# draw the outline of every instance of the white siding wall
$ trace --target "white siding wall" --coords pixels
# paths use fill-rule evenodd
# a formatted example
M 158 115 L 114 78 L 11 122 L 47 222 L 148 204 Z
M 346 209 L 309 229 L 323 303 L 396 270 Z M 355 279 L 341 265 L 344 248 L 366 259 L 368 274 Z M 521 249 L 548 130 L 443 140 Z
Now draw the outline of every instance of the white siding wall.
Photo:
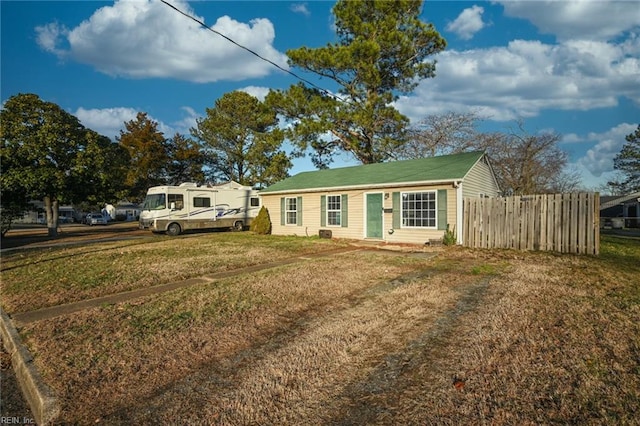
M 428 191 L 442 189 L 447 189 L 447 221 L 453 229 L 456 223 L 456 191 L 452 185 L 439 185 L 441 186 L 392 187 L 381 189 L 376 189 L 349 191 L 303 193 L 289 195 L 273 194 L 262 194 L 262 204 L 268 209 L 272 223 L 272 234 L 280 235 L 317 236 L 320 229 L 331 229 L 333 238 L 340 238 L 360 240 L 365 238 L 366 234 L 365 223 L 366 217 L 365 193 L 381 193 L 383 198 L 383 208 L 388 211 L 383 214 L 383 232 L 382 239 L 387 242 L 423 244 L 430 239 L 438 239 L 443 237 L 445 231 L 436 229 L 398 228 L 389 233 L 393 226 L 393 215 L 391 211 L 393 207 L 392 192 L 415 191 Z M 348 227 L 336 226 L 321 226 L 321 195 L 341 195 L 348 194 Z M 281 198 L 302 196 L 302 226 L 294 225 L 281 225 Z
M 272 234 L 279 235 L 317 236 L 320 229 L 330 229 L 334 238 L 363 239 L 363 195 L 362 191 L 342 191 L 340 192 L 320 192 L 284 195 L 272 195 L 266 194 L 262 195 L 262 205 L 268 209 L 272 223 Z M 348 194 L 348 214 L 347 219 L 348 227 L 336 226 L 321 226 L 321 195 L 341 195 Z M 281 225 L 280 201 L 282 197 L 296 197 L 302 195 L 302 225 Z
M 423 244 L 427 242 L 431 239 L 439 239 L 443 237 L 445 231 L 436 229 L 403 228 L 402 226 L 398 229 L 393 229 L 393 234 L 389 234 L 389 230 L 393 227 L 393 213 L 384 213 L 384 229 L 383 236 L 384 240 L 388 242 L 418 244 Z M 384 202 L 385 209 L 392 209 L 392 192 L 419 191 L 427 191 L 443 189 L 447 189 L 447 222 L 454 228 L 456 221 L 456 192 L 452 185 L 441 185 L 426 187 L 422 186 L 414 187 L 392 188 L 384 193 L 390 193 L 388 200 L 387 198 Z
M 463 192 L 463 197 L 471 197 L 475 198 L 480 196 L 480 194 L 491 197 L 495 197 L 499 195 L 499 188 L 498 188 L 489 165 L 486 161 L 486 157 L 483 157 L 468 173 L 464 180 L 462 188 Z

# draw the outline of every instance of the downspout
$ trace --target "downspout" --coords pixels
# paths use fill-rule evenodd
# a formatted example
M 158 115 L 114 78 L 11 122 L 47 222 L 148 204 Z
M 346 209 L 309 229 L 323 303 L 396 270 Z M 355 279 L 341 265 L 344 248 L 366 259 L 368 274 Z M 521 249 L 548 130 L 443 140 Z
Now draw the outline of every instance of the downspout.
M 456 234 L 457 244 L 463 244 L 463 228 L 462 230 L 463 222 L 463 209 L 462 182 L 456 181 L 455 180 L 454 185 L 456 189 Z

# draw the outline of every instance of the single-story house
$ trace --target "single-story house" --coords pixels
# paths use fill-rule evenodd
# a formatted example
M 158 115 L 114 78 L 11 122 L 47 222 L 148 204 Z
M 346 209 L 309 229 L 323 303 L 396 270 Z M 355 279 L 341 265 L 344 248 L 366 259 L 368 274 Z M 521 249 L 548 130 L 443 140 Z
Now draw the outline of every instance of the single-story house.
M 30 200 L 29 204 L 31 208 L 27 211 L 25 211 L 23 217 L 17 219 L 13 221 L 14 223 L 31 224 L 42 224 L 46 223 L 46 215 L 44 211 L 44 202 L 40 200 Z M 58 207 L 59 223 L 71 223 L 81 221 L 81 215 L 72 205 L 61 205 Z
M 303 172 L 283 180 L 260 191 L 262 203 L 270 212 L 273 235 L 314 235 L 323 234 L 338 238 L 379 240 L 384 242 L 421 244 L 443 238 L 448 224 L 461 244 L 463 197 L 497 197 L 500 191 L 487 155 L 483 152 L 464 153 L 427 158 Z
M 114 206 L 111 204 L 106 204 L 102 211 L 103 215 L 108 216 L 109 220 L 116 221 L 137 221 L 139 218 L 141 210 L 141 207 L 137 204 L 126 201 L 123 201 Z
M 607 227 L 620 228 L 624 227 L 629 228 L 635 228 L 640 227 L 640 192 L 635 192 L 630 194 L 611 196 L 600 196 L 600 222 L 602 227 Z

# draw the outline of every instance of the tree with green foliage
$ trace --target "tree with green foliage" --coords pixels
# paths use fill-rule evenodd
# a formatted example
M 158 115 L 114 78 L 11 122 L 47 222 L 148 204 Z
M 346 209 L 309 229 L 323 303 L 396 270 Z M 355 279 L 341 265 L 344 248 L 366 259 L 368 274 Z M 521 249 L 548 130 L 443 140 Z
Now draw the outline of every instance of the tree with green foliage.
M 191 129 L 191 135 L 202 142 L 206 158 L 206 164 L 211 170 L 213 181 L 235 181 L 244 185 L 255 186 L 268 185 L 288 176 L 288 171 L 292 165 L 291 160 L 281 148 L 284 140 L 284 133 L 277 127 L 278 121 L 275 111 L 250 94 L 240 91 L 225 94 L 215 102 L 215 106 L 206 110 L 207 116 L 197 120 L 197 127 Z
M 152 120 L 143 112 L 139 112 L 134 120 L 124 123 L 126 131 L 122 129 L 117 139 L 119 143 L 128 153 L 130 160 L 124 183 L 128 189 L 128 195 L 131 200 L 140 201 L 144 198 L 149 187 L 166 184 L 167 180 L 167 170 L 169 159 L 167 143 L 163 133 L 158 130 L 158 123 Z
M 6 200 L 8 209 L 24 205 L 27 201 L 36 199 L 44 201 L 49 236 L 57 237 L 58 213 L 59 203 L 72 203 L 80 200 L 88 193 L 84 190 L 91 186 L 86 177 L 95 175 L 97 169 L 96 156 L 101 156 L 101 150 L 97 149 L 90 153 L 99 137 L 95 132 L 84 128 L 76 117 L 68 113 L 54 103 L 44 101 L 34 94 L 19 94 L 8 98 L 2 109 L 0 119 L 2 123 L 0 134 L 2 145 L 0 153 L 1 170 L 0 179 L 3 195 L 10 197 L 3 201 L 3 209 Z
M 272 229 L 272 225 L 268 209 L 262 206 L 258 214 L 251 224 L 250 229 L 253 232 L 260 235 L 266 235 L 271 234 Z
M 640 124 L 637 129 L 632 133 L 625 137 L 626 142 L 623 146 L 621 150 L 614 159 L 614 169 L 620 171 L 624 176 L 624 180 L 617 183 L 623 192 L 633 192 L 640 191 Z
M 184 182 L 190 182 L 203 183 L 205 179 L 203 168 L 205 158 L 200 145 L 192 139 L 177 133 L 170 139 L 167 142 L 169 162 L 167 168 L 167 178 L 169 184 L 178 185 Z
M 78 158 L 86 167 L 82 168 L 79 179 L 76 192 L 77 198 L 93 206 L 103 206 L 121 198 L 126 191 L 125 179 L 129 166 L 129 154 L 122 146 L 113 142 L 107 137 L 90 130 L 87 133 L 87 147 L 78 153 Z
M 11 189 L 5 188 L 3 179 L 0 176 L 0 181 L 2 181 L 2 186 L 0 186 L 0 236 L 4 237 L 6 233 L 10 230 L 14 221 L 23 217 L 25 212 L 30 208 L 25 192 L 19 189 Z
M 405 129 L 409 122 L 408 118 L 399 113 L 392 104 L 400 94 L 411 92 L 421 79 L 435 77 L 435 62 L 427 58 L 445 49 L 446 43 L 432 24 L 420 21 L 422 1 L 410 0 L 383 1 L 377 0 L 339 0 L 333 9 L 339 42 L 316 48 L 301 48 L 287 51 L 290 65 L 329 80 L 337 86 L 337 95 L 301 84 L 292 86 L 286 91 L 271 91 L 266 101 L 291 123 L 287 136 L 303 152 L 310 148 L 314 164 L 320 168 L 328 167 L 334 155 L 343 152 L 350 153 L 363 164 L 380 162 L 394 157 L 394 152 L 405 140 Z

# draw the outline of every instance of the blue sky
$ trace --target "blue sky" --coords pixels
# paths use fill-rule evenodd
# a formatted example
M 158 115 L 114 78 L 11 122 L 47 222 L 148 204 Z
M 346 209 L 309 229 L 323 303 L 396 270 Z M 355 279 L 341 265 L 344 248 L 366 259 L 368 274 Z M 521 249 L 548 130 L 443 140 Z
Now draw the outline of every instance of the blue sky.
M 570 154 L 571 166 L 581 173 L 585 189 L 594 189 L 613 177 L 613 158 L 640 121 L 640 8 L 637 1 L 506 1 L 484 2 L 452 1 L 425 2 L 422 20 L 433 23 L 449 45 L 437 58 L 436 78 L 423 81 L 414 92 L 399 99 L 395 106 L 415 123 L 432 114 L 474 111 L 486 117 L 483 129 L 509 131 L 522 118 L 527 132 L 554 131 L 563 135 L 560 147 Z M 234 90 L 244 90 L 262 99 L 269 88 L 284 89 L 297 80 L 172 10 L 160 1 L 0 1 L 1 24 L 1 102 L 18 93 L 34 93 L 76 115 L 84 125 L 114 139 L 125 122 L 133 119 L 138 111 L 146 112 L 169 138 L 177 132 L 185 134 L 219 97 Z M 305 46 L 313 48 L 336 42 L 331 11 L 334 1 L 193 1 L 171 0 L 172 4 L 248 48 L 286 68 L 286 50 Z M 294 67 L 291 71 L 330 90 L 336 89 L 326 80 L 318 80 Z M 314 169 L 308 159 L 297 159 L 291 173 Z M 333 166 L 357 164 L 349 155 L 341 156 Z

